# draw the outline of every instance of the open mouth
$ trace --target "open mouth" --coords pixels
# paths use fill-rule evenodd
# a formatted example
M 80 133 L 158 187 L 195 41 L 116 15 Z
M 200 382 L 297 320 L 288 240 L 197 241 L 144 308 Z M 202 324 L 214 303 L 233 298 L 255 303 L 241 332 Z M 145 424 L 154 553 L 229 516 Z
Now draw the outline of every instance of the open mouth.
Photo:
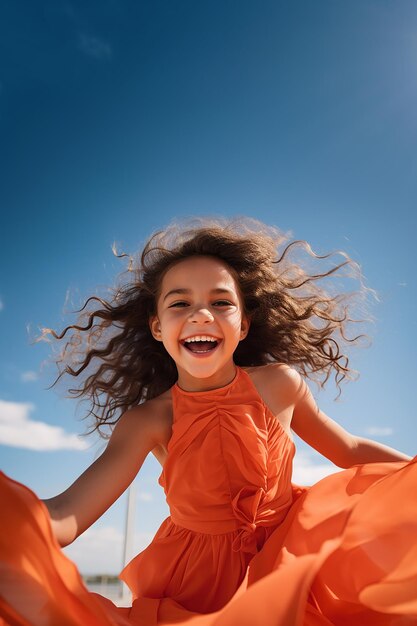
M 184 340 L 181 342 L 184 347 L 191 352 L 195 354 L 204 354 L 213 351 L 219 344 L 221 341 L 213 337 L 207 336 L 195 336 Z

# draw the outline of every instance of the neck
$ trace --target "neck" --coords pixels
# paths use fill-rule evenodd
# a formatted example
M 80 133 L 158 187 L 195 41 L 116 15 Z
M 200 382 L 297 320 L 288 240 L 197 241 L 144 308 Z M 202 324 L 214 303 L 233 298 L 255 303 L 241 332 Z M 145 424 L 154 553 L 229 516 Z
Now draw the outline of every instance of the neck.
M 190 392 L 208 391 L 226 386 L 232 382 L 236 376 L 237 372 L 237 369 L 233 361 L 229 366 L 224 368 L 220 371 L 215 372 L 214 374 L 206 377 L 197 377 L 192 375 L 188 372 L 183 370 L 178 369 L 178 379 L 177 383 L 180 388 L 185 391 Z

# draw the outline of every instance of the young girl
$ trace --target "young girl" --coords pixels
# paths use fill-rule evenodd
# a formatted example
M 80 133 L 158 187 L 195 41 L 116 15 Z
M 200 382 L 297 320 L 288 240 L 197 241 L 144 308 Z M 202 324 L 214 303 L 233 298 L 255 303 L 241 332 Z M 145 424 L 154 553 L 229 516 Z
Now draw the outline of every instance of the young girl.
M 305 243 L 286 243 L 276 231 L 253 221 L 203 223 L 185 232 L 173 227 L 153 236 L 129 274 L 130 280 L 117 289 L 111 302 L 92 296 L 83 318 L 55 338 L 71 337 L 64 349 L 65 372 L 81 382 L 73 394 L 90 399 L 95 429 L 114 425 L 106 450 L 65 492 L 42 503 L 26 488 L 4 477 L 2 481 L 1 588 L 0 614 L 8 625 L 136 626 L 167 624 L 235 626 L 392 626 L 417 624 L 417 463 L 405 455 L 383 445 L 350 434 L 318 409 L 304 379 L 334 374 L 338 384 L 350 371 L 343 351 L 350 322 L 348 296 L 327 294 L 317 281 L 353 264 L 349 259 L 319 274 L 310 274 L 290 258 L 298 244 L 317 259 Z M 75 568 L 58 548 L 72 542 L 108 509 L 133 480 L 151 451 L 163 466 L 159 480 L 171 511 L 151 543 L 120 574 L 132 590 L 133 604 L 130 609 L 117 608 L 109 601 L 86 590 Z M 294 449 L 291 430 L 343 470 L 306 489 L 290 483 Z

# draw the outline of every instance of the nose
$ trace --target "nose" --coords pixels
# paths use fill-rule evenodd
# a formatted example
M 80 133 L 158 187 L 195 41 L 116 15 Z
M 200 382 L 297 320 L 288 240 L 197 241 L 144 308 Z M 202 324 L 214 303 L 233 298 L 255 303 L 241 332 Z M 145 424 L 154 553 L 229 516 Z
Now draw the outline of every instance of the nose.
M 215 319 L 210 311 L 210 310 L 204 307 L 195 307 L 190 314 L 189 318 L 191 322 L 196 323 L 210 323 Z

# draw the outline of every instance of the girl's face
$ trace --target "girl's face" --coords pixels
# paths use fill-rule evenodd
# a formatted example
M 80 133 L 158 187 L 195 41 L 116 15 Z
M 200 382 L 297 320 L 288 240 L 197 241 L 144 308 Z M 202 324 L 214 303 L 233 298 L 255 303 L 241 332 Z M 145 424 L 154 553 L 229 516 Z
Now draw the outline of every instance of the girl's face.
M 164 276 L 157 302 L 157 315 L 150 319 L 150 327 L 154 338 L 162 343 L 176 364 L 178 372 L 178 383 L 183 390 L 191 391 L 206 390 L 224 386 L 233 380 L 235 373 L 233 354 L 239 342 L 247 335 L 249 328 L 248 320 L 244 314 L 238 286 L 227 265 L 215 257 L 193 256 L 177 263 L 168 270 Z

